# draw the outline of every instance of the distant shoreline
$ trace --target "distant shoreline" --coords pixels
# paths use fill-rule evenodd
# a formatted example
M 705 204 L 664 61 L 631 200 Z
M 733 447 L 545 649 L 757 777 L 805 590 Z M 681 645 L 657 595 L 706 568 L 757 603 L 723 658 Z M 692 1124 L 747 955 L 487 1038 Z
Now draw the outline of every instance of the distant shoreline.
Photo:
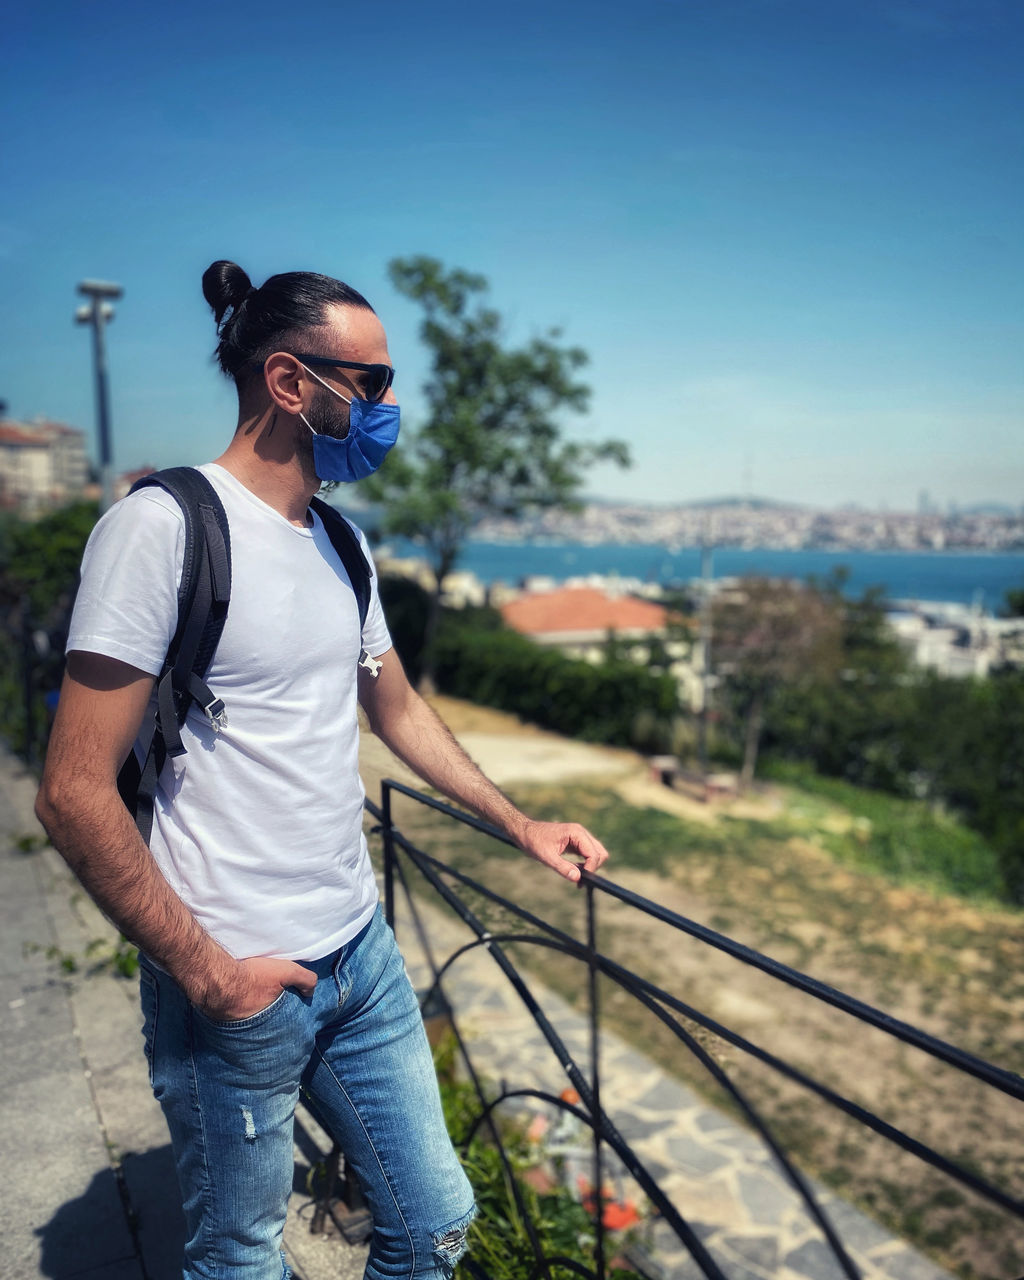
M 1007 590 L 1024 586 L 1024 550 L 988 550 L 969 548 L 934 550 L 739 547 L 717 546 L 712 549 L 712 577 L 719 578 L 753 575 L 804 580 L 810 576 L 825 577 L 841 566 L 849 572 L 843 591 L 855 597 L 869 587 L 881 587 L 889 600 L 958 603 L 997 613 Z M 486 586 L 496 582 L 516 583 L 525 578 L 545 578 L 559 584 L 573 578 L 604 577 L 638 580 L 663 586 L 684 585 L 701 575 L 701 547 L 670 547 L 662 543 L 608 543 L 574 542 L 547 537 L 517 540 L 473 539 L 466 543 L 455 570 L 472 573 Z M 402 538 L 388 541 L 387 550 L 398 558 L 423 558 L 423 549 Z
M 895 547 L 864 548 L 808 545 L 797 548 L 768 544 L 746 545 L 726 542 L 712 546 L 713 552 L 740 552 L 749 553 L 766 552 L 797 555 L 805 553 L 828 555 L 868 555 L 973 556 L 1016 557 L 1024 561 L 1024 547 L 996 549 L 980 547 L 919 548 L 911 550 Z M 660 548 L 668 554 L 701 554 L 702 548 L 698 545 L 638 542 L 590 542 L 543 535 L 515 539 L 498 537 L 470 540 L 477 546 L 507 546 L 511 547 L 540 546 L 642 548 Z

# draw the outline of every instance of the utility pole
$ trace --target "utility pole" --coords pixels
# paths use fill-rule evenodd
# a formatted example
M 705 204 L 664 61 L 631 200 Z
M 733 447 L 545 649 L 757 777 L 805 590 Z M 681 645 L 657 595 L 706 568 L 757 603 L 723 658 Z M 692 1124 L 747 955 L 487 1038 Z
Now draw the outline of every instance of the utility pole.
M 104 327 L 116 315 L 111 302 L 124 296 L 121 285 L 95 280 L 86 280 L 79 283 L 77 292 L 89 299 L 88 303 L 78 307 L 75 316 L 76 322 L 92 325 L 96 396 L 96 411 L 100 472 L 102 488 L 101 510 L 105 511 L 113 504 L 113 476 L 106 353 Z

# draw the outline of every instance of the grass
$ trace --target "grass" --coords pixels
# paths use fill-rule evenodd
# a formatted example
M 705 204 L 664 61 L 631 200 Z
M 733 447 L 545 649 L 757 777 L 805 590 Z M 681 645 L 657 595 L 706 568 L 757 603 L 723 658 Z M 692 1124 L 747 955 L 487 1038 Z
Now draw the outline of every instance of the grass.
M 1003 882 L 997 852 L 979 835 L 936 806 L 858 787 L 840 780 L 821 776 L 805 766 L 780 761 L 771 766 L 770 777 L 790 787 L 789 819 L 817 828 L 823 845 L 842 863 L 880 872 L 895 883 L 926 884 L 940 891 L 975 900 L 997 902 L 1003 898 Z M 846 815 L 842 830 L 829 828 L 829 814 Z
M 926 806 L 824 780 L 791 778 L 755 816 L 722 816 L 711 826 L 648 807 L 627 804 L 608 787 L 533 787 L 514 796 L 533 816 L 581 820 L 612 849 L 611 878 L 1011 1070 L 1024 1070 L 1024 914 L 995 904 L 986 847 L 978 837 Z M 720 1019 L 929 1144 L 1019 1195 L 1024 1194 L 1024 1172 L 1012 1154 L 1022 1138 L 1019 1105 L 972 1082 L 701 945 L 600 904 L 602 949 L 714 1016 L 726 996 L 733 1002 Z M 1024 1269 L 1024 1239 L 1006 1218 L 926 1168 L 741 1054 L 698 1031 L 698 1037 L 746 1091 L 801 1164 L 966 1280 L 1017 1274 Z M 512 851 L 417 809 L 398 814 L 399 825 L 411 838 L 541 915 L 549 915 L 554 897 L 547 882 Z M 724 1099 L 666 1028 L 610 985 L 602 1001 L 607 1021 L 631 1043 L 720 1106 Z M 571 1001 L 583 1004 L 585 980 L 579 966 L 551 963 L 550 952 L 517 947 L 514 958 Z M 557 926 L 581 936 L 583 895 L 559 896 Z M 493 909 L 476 901 L 474 907 L 493 929 Z M 758 1021 L 758 1008 L 774 1010 L 769 1022 Z M 749 1026 L 742 1001 L 754 1011 Z

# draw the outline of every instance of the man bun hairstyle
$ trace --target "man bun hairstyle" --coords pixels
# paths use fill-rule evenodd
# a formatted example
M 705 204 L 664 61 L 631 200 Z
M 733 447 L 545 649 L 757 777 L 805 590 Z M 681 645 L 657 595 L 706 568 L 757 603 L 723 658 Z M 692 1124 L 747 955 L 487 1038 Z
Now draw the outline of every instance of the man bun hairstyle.
M 247 273 L 234 262 L 219 260 L 206 269 L 202 279 L 203 294 L 214 313 L 219 339 L 214 355 L 223 372 L 240 384 L 274 351 L 301 344 L 302 336 L 327 324 L 326 309 L 333 303 L 373 310 L 363 296 L 341 281 L 312 272 L 289 272 L 272 276 L 259 288 L 254 287 Z

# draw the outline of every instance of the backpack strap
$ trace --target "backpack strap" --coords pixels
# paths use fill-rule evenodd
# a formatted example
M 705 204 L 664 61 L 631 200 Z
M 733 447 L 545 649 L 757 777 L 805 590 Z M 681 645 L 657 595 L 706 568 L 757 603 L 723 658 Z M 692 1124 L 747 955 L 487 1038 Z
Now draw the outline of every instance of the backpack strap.
M 157 684 L 155 717 L 147 727 L 148 741 L 143 739 L 145 757 L 141 768 L 131 753 L 119 779 L 119 787 L 147 844 L 152 828 L 153 806 L 158 778 L 168 756 L 179 756 L 186 751 L 179 732 L 193 701 L 201 707 L 216 732 L 227 724 L 224 703 L 213 695 L 204 680 L 226 622 L 231 587 L 230 536 L 226 513 L 212 485 L 202 473 L 191 467 L 169 468 L 142 478 L 130 492 L 149 486 L 162 487 L 176 499 L 183 516 L 185 537 L 182 573 L 178 593 L 178 621 Z
M 371 570 L 357 534 L 350 522 L 336 509 L 317 497 L 312 497 L 310 508 L 319 516 L 334 548 L 339 556 L 351 582 L 356 599 L 361 634 L 368 612 L 371 593 Z M 380 667 L 361 646 L 358 666 L 367 670 L 375 678 Z

